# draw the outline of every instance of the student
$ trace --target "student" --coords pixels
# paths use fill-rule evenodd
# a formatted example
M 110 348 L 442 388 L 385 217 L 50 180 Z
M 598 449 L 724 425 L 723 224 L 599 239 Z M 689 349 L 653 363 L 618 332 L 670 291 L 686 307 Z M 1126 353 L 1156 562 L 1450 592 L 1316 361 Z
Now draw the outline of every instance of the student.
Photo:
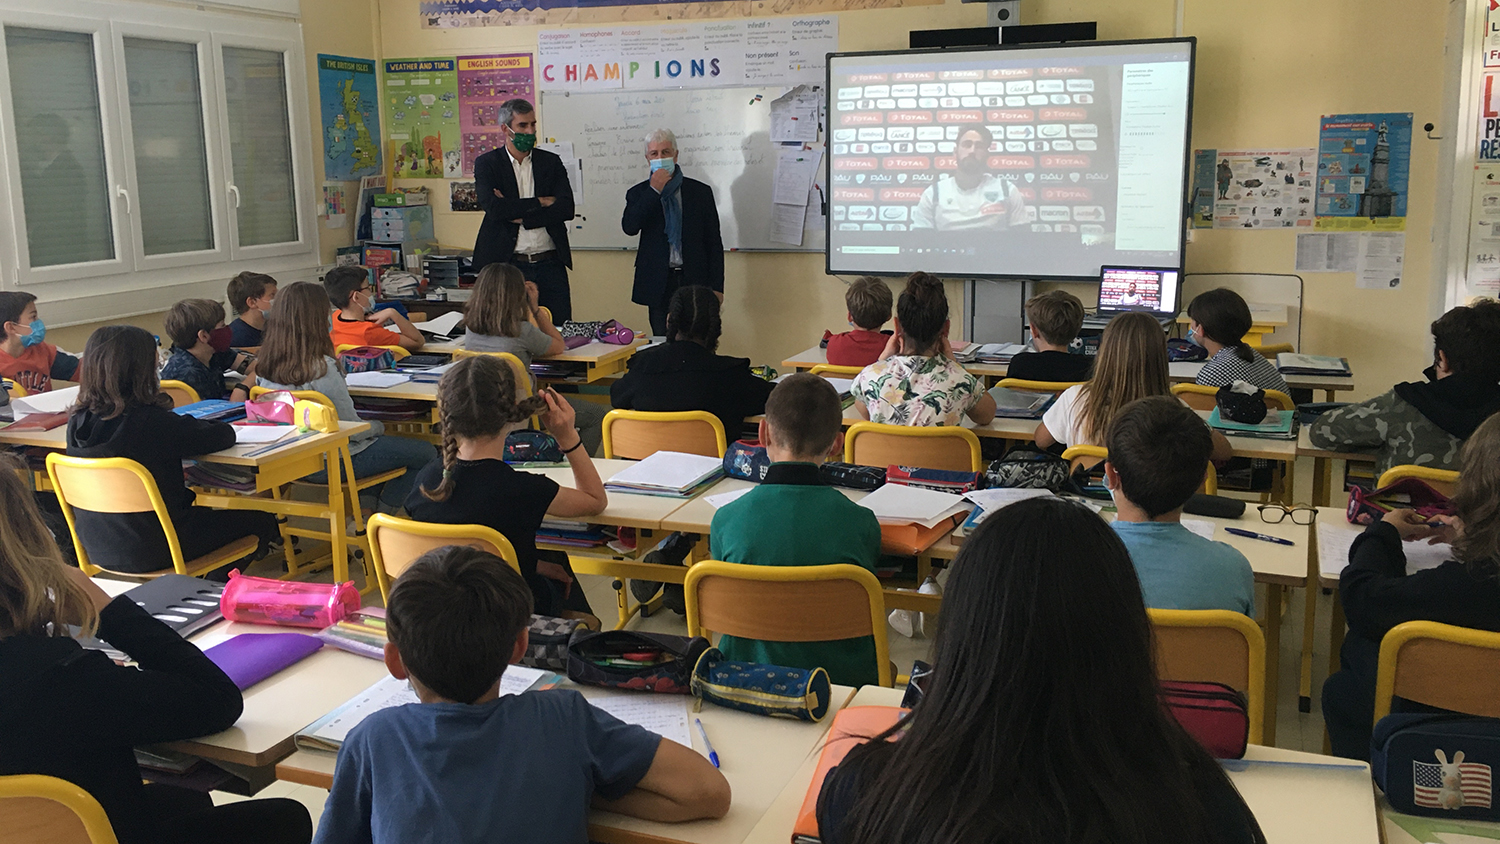
M 1266 841 L 1254 818 L 1220 767 L 1160 704 L 1150 625 L 1126 548 L 1102 520 L 1081 505 L 1051 497 L 1018 502 L 987 518 L 963 547 L 952 567 L 933 648 L 933 671 L 921 700 L 902 724 L 853 749 L 823 783 L 817 814 L 823 844 L 977 844 L 981 842 L 1111 842 L 1115 844 L 1247 844 Z
M 1470 306 L 1455 307 L 1430 325 L 1434 341 L 1434 364 L 1423 372 L 1426 382 L 1403 382 L 1379 397 L 1322 414 L 1312 423 L 1309 433 L 1312 445 L 1324 449 L 1378 448 L 1376 470 L 1377 476 L 1396 464 L 1417 464 L 1443 469 L 1456 469 L 1460 447 L 1483 420 L 1500 410 L 1500 313 L 1500 303 L 1489 301 Z
M 1080 382 L 1089 380 L 1093 363 L 1090 356 L 1069 354 L 1069 347 L 1080 331 L 1085 314 L 1082 304 L 1076 296 L 1063 290 L 1053 290 L 1034 296 L 1025 305 L 1032 336 L 1031 344 L 1037 351 L 1014 354 L 1007 370 L 1007 377 L 1025 380 L 1049 382 Z
M 608 505 L 602 481 L 574 426 L 574 410 L 550 388 L 520 401 L 514 371 L 498 358 L 474 357 L 459 359 L 440 381 L 438 398 L 443 436 L 442 455 L 417 473 L 415 486 L 404 504 L 409 517 L 422 522 L 483 525 L 497 530 L 511 542 L 540 614 L 560 617 L 565 610 L 589 612 L 588 602 L 568 567 L 567 554 L 538 552 L 535 534 L 545 516 L 570 519 L 597 515 Z M 505 438 L 538 412 L 545 428 L 557 439 L 573 471 L 574 486 L 565 488 L 544 475 L 515 470 L 505 462 Z M 491 264 L 483 272 L 505 265 Z
M 1192 410 L 1169 396 L 1154 396 L 1133 401 L 1119 411 L 1109 429 L 1105 481 L 1118 510 L 1112 526 L 1130 552 L 1147 606 L 1162 609 L 1226 609 L 1254 616 L 1254 574 L 1246 557 L 1229 545 L 1198 536 L 1181 525 L 1182 507 L 1203 483 L 1213 445 L 1210 431 Z
M 79 364 L 78 358 L 60 351 L 52 344 L 45 342 L 46 326 L 38 315 L 35 295 L 20 291 L 0 292 L 0 322 L 3 326 L 3 337 L 0 341 L 0 375 L 13 381 L 28 393 L 47 392 L 53 389 L 53 379 L 73 380 Z
M 575 690 L 547 690 L 500 696 L 500 679 L 508 664 L 518 661 L 527 648 L 531 595 L 522 579 L 498 557 L 468 546 L 447 546 L 423 555 L 395 581 L 387 608 L 386 664 L 394 678 L 408 679 L 421 702 L 375 712 L 350 731 L 339 752 L 334 779 L 317 834 L 319 844 L 393 844 L 416 841 L 524 841 L 585 844 L 589 805 L 648 820 L 674 822 L 721 817 L 730 809 L 730 788 L 722 774 L 697 752 L 593 707 Z
M 238 317 L 228 325 L 232 332 L 231 345 L 235 348 L 255 348 L 260 346 L 267 316 L 272 309 L 278 286 L 276 279 L 267 274 L 243 271 L 228 282 L 227 296 Z
M 817 467 L 842 447 L 842 405 L 834 388 L 823 377 L 797 372 L 778 384 L 767 401 L 765 418 L 760 422 L 759 439 L 772 462 L 761 485 L 715 512 L 710 530 L 711 558 L 734 563 L 774 566 L 853 564 L 873 571 L 881 551 L 881 529 L 873 514 L 822 481 Z M 804 668 L 824 667 L 834 683 L 857 686 L 879 682 L 873 637 L 836 641 L 797 643 L 762 641 L 723 636 L 717 645 L 730 660 Z
M 1066 389 L 1047 410 L 1034 435 L 1036 444 L 1043 449 L 1057 445 L 1106 445 L 1108 432 L 1116 413 L 1126 405 L 1140 398 L 1171 395 L 1165 335 L 1155 318 L 1145 313 L 1123 313 L 1111 320 L 1103 333 L 1090 382 Z M 1212 458 L 1215 463 L 1227 462 L 1233 449 L 1221 433 L 1211 432 L 1214 444 Z
M 1239 294 L 1226 288 L 1219 288 L 1197 295 L 1189 304 L 1187 310 L 1190 321 L 1188 340 L 1205 348 L 1210 356 L 1195 379 L 1198 384 L 1221 387 L 1236 381 L 1245 381 L 1261 389 L 1276 390 L 1289 394 L 1289 388 L 1273 362 L 1268 360 L 1242 339 L 1252 326 L 1252 316 L 1247 304 Z
M 341 266 L 330 270 L 324 278 L 323 284 L 328 300 L 339 312 L 333 317 L 330 332 L 334 345 L 371 346 L 399 346 L 410 351 L 420 349 L 424 343 L 423 335 L 402 314 L 393 308 L 374 309 L 374 289 L 364 268 L 355 266 Z M 396 331 L 385 328 L 386 324 L 395 325 Z
M 233 427 L 226 423 L 205 421 L 174 413 L 170 399 L 161 392 L 156 370 L 156 344 L 152 335 L 139 327 L 119 325 L 100 328 L 90 337 L 80 370 L 80 394 L 67 424 L 67 455 L 92 458 L 125 457 L 141 463 L 152 475 L 173 521 L 184 559 L 192 560 L 243 536 L 255 535 L 260 541 L 256 559 L 280 538 L 275 517 L 270 513 L 248 510 L 222 510 L 193 506 L 195 494 L 185 486 L 181 460 L 230 448 L 236 442 Z M 147 572 L 171 567 L 170 550 L 157 518 L 153 513 L 125 514 L 92 512 L 74 508 L 75 524 L 94 564 L 120 572 Z
M 243 801 L 215 807 L 207 793 L 159 784 L 143 785 L 133 747 L 215 734 L 232 726 L 243 711 L 242 696 L 232 681 L 196 646 L 147 613 L 126 594 L 113 599 L 81 571 L 65 565 L 32 500 L 22 463 L 8 456 L 0 461 L 0 629 L 0 708 L 0 775 L 38 774 L 62 778 L 84 789 L 101 804 L 120 844 L 173 844 L 208 841 L 236 844 L 306 844 L 312 837 L 311 817 L 301 803 L 286 799 Z M 103 651 L 83 649 L 71 636 L 100 636 L 138 664 L 130 667 L 116 665 Z
M 893 296 L 889 286 L 883 281 L 870 276 L 862 276 L 849 285 L 845 295 L 848 321 L 854 330 L 836 334 L 826 330 L 823 339 L 828 364 L 838 366 L 867 366 L 878 360 L 892 332 L 880 330 L 892 315 Z
M 1376 676 L 1381 639 L 1394 627 L 1407 621 L 1428 620 L 1469 628 L 1500 631 L 1500 414 L 1490 416 L 1463 445 L 1453 516 L 1435 516 L 1436 528 L 1410 510 L 1395 510 L 1367 528 L 1351 545 L 1348 565 L 1340 575 L 1340 598 L 1350 627 L 1341 649 L 1341 670 L 1329 677 L 1322 688 L 1322 707 L 1332 750 L 1338 756 L 1369 760 Z M 1403 541 L 1451 542 L 1454 558 L 1437 567 L 1408 574 Z M 1393 711 L 1437 711 L 1398 698 Z
M 862 417 L 879 423 L 914 426 L 959 425 L 964 415 L 980 426 L 991 422 L 995 414 L 995 399 L 985 392 L 980 381 L 955 361 L 947 335 L 950 328 L 948 304 L 941 280 L 926 272 L 913 272 L 897 302 L 895 329 L 877 361 L 857 375 L 851 387 L 856 409 Z
M 329 308 L 322 288 L 312 283 L 298 281 L 279 293 L 276 317 L 268 322 L 256 364 L 259 384 L 273 390 L 311 390 L 322 394 L 333 404 L 341 421 L 361 422 L 336 357 L 329 333 Z M 350 448 L 355 476 L 363 478 L 404 467 L 408 471 L 383 485 L 378 500 L 390 513 L 399 508 L 412 488 L 416 474 L 437 456 L 432 444 L 410 438 L 385 435 L 382 422 L 369 419 L 370 431 L 351 436 Z M 325 471 L 308 477 L 314 483 L 326 483 Z
M 231 389 L 226 387 L 224 372 L 229 369 L 244 372 L 250 360 L 249 355 L 231 349 L 231 330 L 224 323 L 224 307 L 218 302 L 206 299 L 187 299 L 176 303 L 164 317 L 164 329 L 172 344 L 171 355 L 161 370 L 161 379 L 180 381 L 193 388 L 201 400 L 227 399 L 237 401 L 248 400 L 250 386 L 245 382 L 238 383 Z

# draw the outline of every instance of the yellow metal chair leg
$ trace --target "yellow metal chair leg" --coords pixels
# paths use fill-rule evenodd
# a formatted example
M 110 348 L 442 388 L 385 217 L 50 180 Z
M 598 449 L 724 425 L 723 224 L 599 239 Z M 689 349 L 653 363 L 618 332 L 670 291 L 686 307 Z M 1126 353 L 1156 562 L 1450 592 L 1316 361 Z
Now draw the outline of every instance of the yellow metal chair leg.
M 1263 741 L 1266 746 L 1274 746 L 1276 731 L 1276 705 L 1279 683 L 1280 632 L 1282 616 L 1281 607 L 1286 588 L 1279 584 L 1268 584 L 1266 592 L 1265 668 L 1266 674 L 1264 688 L 1265 701 L 1264 714 Z

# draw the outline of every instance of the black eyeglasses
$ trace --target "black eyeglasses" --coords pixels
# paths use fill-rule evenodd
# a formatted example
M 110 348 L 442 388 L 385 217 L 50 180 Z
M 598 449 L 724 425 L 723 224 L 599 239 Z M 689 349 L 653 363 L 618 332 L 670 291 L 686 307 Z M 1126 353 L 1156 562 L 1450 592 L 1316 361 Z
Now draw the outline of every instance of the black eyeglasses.
M 1288 507 L 1278 504 L 1264 504 L 1259 506 L 1259 513 L 1264 522 L 1272 524 L 1279 524 L 1289 517 L 1295 525 L 1310 525 L 1314 523 L 1318 512 L 1314 507 L 1302 505 Z

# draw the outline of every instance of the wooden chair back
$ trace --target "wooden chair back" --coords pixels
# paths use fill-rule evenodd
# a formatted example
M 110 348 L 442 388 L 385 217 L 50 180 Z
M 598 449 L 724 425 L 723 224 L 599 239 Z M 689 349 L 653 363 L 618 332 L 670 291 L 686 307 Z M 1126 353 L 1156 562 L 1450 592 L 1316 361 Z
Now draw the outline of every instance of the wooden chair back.
M 1451 497 L 1455 493 L 1459 474 L 1456 470 L 1445 470 L 1409 464 L 1394 466 L 1382 473 L 1376 485 L 1377 490 L 1404 478 L 1414 478 L 1424 481 L 1435 489 Z
M 106 813 L 96 799 L 81 787 L 60 778 L 40 775 L 14 775 L 0 777 L 0 828 L 5 830 L 5 841 L 9 844 L 118 844 Z
M 1070 471 L 1075 471 L 1081 466 L 1091 469 L 1108 458 L 1108 451 L 1105 447 L 1088 445 L 1074 445 L 1064 450 L 1062 457 L 1070 462 Z M 1199 491 L 1208 495 L 1217 495 L 1218 490 L 1216 469 L 1211 462 L 1207 467 L 1203 484 Z
M 1293 344 L 1289 342 L 1258 346 L 1253 349 L 1274 364 L 1276 360 L 1277 355 L 1284 353 L 1291 353 L 1295 351 Z
M 855 464 L 882 467 L 898 465 L 943 470 L 979 472 L 984 468 L 978 437 L 970 430 L 954 426 L 922 427 L 891 425 L 862 421 L 851 426 L 846 433 L 844 461 Z
M 201 398 L 193 387 L 179 380 L 165 379 L 160 381 L 160 389 L 172 399 L 174 407 L 180 407 L 198 402 Z
M 711 560 L 699 562 L 688 570 L 684 588 L 689 636 L 720 634 L 775 642 L 820 642 L 874 636 L 880 686 L 892 686 L 883 594 L 878 579 L 868 570 L 848 564 L 795 567 L 744 565 Z
M 1259 626 L 1250 618 L 1240 613 L 1224 610 L 1170 610 L 1148 609 L 1153 631 L 1158 677 L 1163 680 L 1222 683 L 1246 694 L 1250 727 L 1249 741 L 1255 745 L 1262 741 L 1265 717 L 1265 641 Z
M 605 415 L 602 425 L 602 448 L 604 458 L 643 459 L 659 451 L 670 451 L 723 458 L 727 447 L 726 435 L 722 422 L 712 414 L 704 411 L 656 412 L 615 409 Z
M 503 535 L 491 528 L 479 525 L 454 525 L 419 522 L 378 513 L 369 517 L 367 530 L 377 579 L 383 598 L 388 600 L 390 584 L 418 558 L 429 551 L 451 545 L 472 546 L 499 556 L 519 573 L 518 556 L 513 546 Z
M 1500 632 L 1481 631 L 1428 621 L 1413 621 L 1400 624 L 1386 633 L 1381 643 L 1376 681 L 1374 718 L 1376 722 L 1391 712 L 1393 696 L 1438 708 L 1484 717 L 1500 717 Z
M 1217 407 L 1216 397 L 1220 388 L 1192 383 L 1176 383 L 1171 386 L 1171 392 L 1195 410 L 1210 411 Z M 1295 404 L 1287 393 L 1277 390 L 1266 390 L 1264 400 L 1269 410 L 1295 410 Z

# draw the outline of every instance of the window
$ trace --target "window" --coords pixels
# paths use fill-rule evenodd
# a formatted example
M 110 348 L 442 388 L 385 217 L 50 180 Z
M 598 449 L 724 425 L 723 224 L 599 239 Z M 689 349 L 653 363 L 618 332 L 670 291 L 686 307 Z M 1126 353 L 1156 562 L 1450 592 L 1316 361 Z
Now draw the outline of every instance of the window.
M 142 251 L 147 256 L 209 250 L 215 246 L 204 122 L 196 44 L 125 37 L 124 52 L 136 180 L 139 187 Z
M 238 232 L 241 246 L 269 244 L 295 240 L 297 231 L 291 143 L 282 55 L 276 52 L 225 46 L 223 56 L 234 178 L 239 193 Z

